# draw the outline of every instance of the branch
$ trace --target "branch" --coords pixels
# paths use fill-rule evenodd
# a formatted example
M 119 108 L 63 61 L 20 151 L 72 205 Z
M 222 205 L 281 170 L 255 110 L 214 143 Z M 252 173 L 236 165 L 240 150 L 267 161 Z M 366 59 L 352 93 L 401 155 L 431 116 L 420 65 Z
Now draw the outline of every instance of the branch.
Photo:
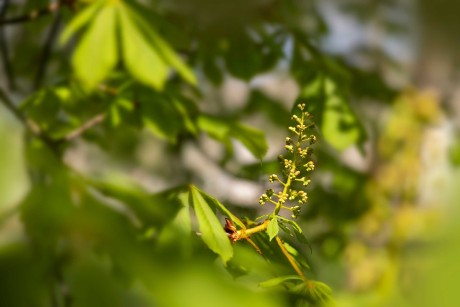
M 59 10 L 62 6 L 67 5 L 71 6 L 73 4 L 74 0 L 62 0 L 50 3 L 47 7 L 40 9 L 34 10 L 24 15 L 15 17 L 8 19 L 4 19 L 0 20 L 0 26 L 3 25 L 8 25 L 21 23 L 35 20 L 39 18 L 48 14 L 53 13 Z
M 61 157 L 58 148 L 58 142 L 51 139 L 43 133 L 37 123 L 26 117 L 15 105 L 5 93 L 1 88 L 0 90 L 0 101 L 7 109 L 11 111 L 14 116 L 21 122 L 22 122 L 26 129 L 33 135 L 38 138 L 49 147 L 49 148 L 56 156 Z
M 15 85 L 12 68 L 11 69 L 11 64 L 9 60 L 9 51 L 6 44 L 6 40 L 5 36 L 4 29 L 3 27 L 0 27 L 0 54 L 4 69 L 6 77 L 7 83 L 9 89 L 14 89 Z M 5 0 L 0 7 L 0 20 L 3 19 L 9 5 L 9 0 Z
M 106 113 L 101 113 L 92 118 L 81 126 L 77 128 L 71 132 L 62 139 L 65 141 L 70 141 L 78 137 L 82 134 L 87 130 L 100 123 L 105 119 L 106 115 Z
M 35 78 L 34 83 L 34 87 L 36 90 L 40 86 L 46 71 L 46 67 L 49 60 L 50 55 L 52 47 L 57 35 L 58 31 L 62 18 L 61 12 L 58 12 L 55 16 L 45 41 L 42 53 L 39 62 L 39 66 Z

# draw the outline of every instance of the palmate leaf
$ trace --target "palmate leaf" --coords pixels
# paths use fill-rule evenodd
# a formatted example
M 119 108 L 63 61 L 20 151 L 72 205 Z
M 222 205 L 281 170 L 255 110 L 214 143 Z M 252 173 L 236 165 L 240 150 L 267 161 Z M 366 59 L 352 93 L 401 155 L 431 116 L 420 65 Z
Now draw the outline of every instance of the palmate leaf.
M 342 151 L 354 144 L 361 145 L 366 136 L 365 131 L 360 122 L 356 114 L 352 109 L 343 92 L 343 90 L 333 78 L 323 73 L 318 73 L 309 79 L 308 83 L 302 90 L 298 103 L 308 101 L 307 105 L 308 111 L 314 115 L 315 121 L 319 126 L 325 140 L 336 149 Z
M 122 54 L 122 60 L 127 71 L 137 80 L 156 89 L 162 89 L 169 75 L 169 68 L 173 67 L 190 84 L 196 85 L 196 78 L 192 71 L 181 59 L 169 45 L 146 20 L 126 3 L 119 1 L 96 1 L 87 7 L 70 22 L 63 32 L 60 39 L 61 43 L 67 42 L 69 38 L 82 28 L 87 28 L 81 39 L 77 44 L 72 60 L 73 67 L 78 78 L 90 89 L 94 88 L 99 82 L 105 79 L 118 62 L 118 54 Z M 120 35 L 117 37 L 118 30 Z
M 94 16 L 102 6 L 103 3 L 100 1 L 96 1 L 84 9 L 75 17 L 72 20 L 66 27 L 62 33 L 59 39 L 60 44 L 66 44 L 72 35 L 73 35 L 91 21 Z
M 107 5 L 99 10 L 96 17 L 92 22 L 80 41 L 75 50 L 72 60 L 72 65 L 75 71 L 77 78 L 81 80 L 83 84 L 89 88 L 93 88 L 108 75 L 110 71 L 114 68 L 118 61 L 118 55 L 116 37 L 116 15 L 117 7 L 113 5 Z
M 123 6 L 119 9 L 121 33 L 121 42 L 123 57 L 123 61 L 128 71 L 138 80 L 155 88 L 159 89 L 163 88 L 165 82 L 168 74 L 168 68 L 166 64 L 152 45 L 147 41 L 134 22 L 128 12 L 127 7 Z
M 125 9 L 129 14 L 131 16 L 132 20 L 136 22 L 140 29 L 145 35 L 151 45 L 164 61 L 174 68 L 184 80 L 191 84 L 196 85 L 197 81 L 195 75 L 190 69 L 179 57 L 171 47 L 147 22 L 144 18 L 133 9 L 129 7 L 125 7 Z
M 199 227 L 203 240 L 210 249 L 219 255 L 224 263 L 231 259 L 233 255 L 233 249 L 229 240 L 221 224 L 205 199 L 197 188 L 191 186 L 190 193 L 190 198 L 198 221 Z

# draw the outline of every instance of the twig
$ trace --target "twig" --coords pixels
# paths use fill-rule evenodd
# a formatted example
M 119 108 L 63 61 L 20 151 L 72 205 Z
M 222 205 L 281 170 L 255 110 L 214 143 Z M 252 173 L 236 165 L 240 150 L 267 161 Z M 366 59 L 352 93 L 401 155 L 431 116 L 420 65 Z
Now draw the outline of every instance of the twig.
M 87 130 L 100 123 L 105 119 L 106 115 L 106 113 L 100 113 L 86 122 L 81 126 L 77 128 L 71 132 L 62 139 L 65 141 L 70 141 L 76 138 L 82 134 Z
M 9 89 L 13 89 L 16 87 L 15 85 L 12 68 L 11 69 L 11 64 L 9 60 L 9 51 L 6 44 L 5 32 L 3 27 L 0 27 L 0 51 L 1 61 L 2 61 L 5 73 L 7 82 L 7 85 Z M 6 0 L 1 4 L 0 9 L 0 20 L 2 20 L 6 13 L 10 0 Z
M 0 25 L 7 25 L 16 24 L 24 22 L 26 22 L 38 19 L 38 18 L 57 11 L 64 5 L 69 4 L 67 5 L 71 5 L 73 1 L 71 0 L 61 0 L 54 2 L 50 3 L 47 7 L 40 9 L 34 10 L 24 15 L 7 19 L 1 19 L 0 21 Z
M 54 154 L 59 157 L 60 155 L 58 148 L 58 142 L 51 139 L 45 134 L 41 130 L 37 123 L 26 117 L 15 105 L 5 93 L 1 88 L 0 90 L 0 101 L 6 108 L 10 110 L 13 114 L 26 128 L 31 134 L 38 138 L 45 143 Z
M 51 51 L 58 32 L 59 27 L 62 19 L 62 15 L 60 11 L 55 16 L 45 41 L 42 53 L 40 57 L 38 70 L 34 81 L 34 88 L 37 89 L 40 87 L 42 81 L 46 71 L 46 67 L 49 60 Z

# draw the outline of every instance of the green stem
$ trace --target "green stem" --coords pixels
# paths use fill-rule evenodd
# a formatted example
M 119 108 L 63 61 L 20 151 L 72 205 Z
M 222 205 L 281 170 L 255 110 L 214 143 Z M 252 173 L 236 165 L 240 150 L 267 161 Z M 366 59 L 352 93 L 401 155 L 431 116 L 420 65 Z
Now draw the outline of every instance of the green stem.
M 271 220 L 267 219 L 261 224 L 254 227 L 245 229 L 241 229 L 237 231 L 237 238 L 238 240 L 245 239 L 251 235 L 258 232 L 265 231 L 267 228 L 270 221 Z
M 282 197 L 286 196 L 286 195 L 291 184 L 291 173 L 294 173 L 296 168 L 295 161 L 295 154 L 294 152 L 293 164 L 292 168 L 291 168 L 285 185 L 284 186 L 282 193 Z M 284 202 L 281 202 L 279 199 L 274 210 L 274 215 L 277 215 L 281 209 Z
M 293 268 L 296 272 L 302 279 L 307 286 L 310 287 L 311 285 L 311 283 L 309 279 L 305 276 L 295 260 L 289 253 L 285 247 L 284 246 L 282 241 L 279 236 L 276 236 L 276 240 L 281 250 Z

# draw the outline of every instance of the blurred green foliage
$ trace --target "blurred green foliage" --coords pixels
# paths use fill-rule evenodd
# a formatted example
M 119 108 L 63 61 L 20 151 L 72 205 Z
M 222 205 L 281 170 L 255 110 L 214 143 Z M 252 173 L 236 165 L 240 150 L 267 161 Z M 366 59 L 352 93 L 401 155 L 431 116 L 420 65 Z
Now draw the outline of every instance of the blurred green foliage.
M 364 55 L 373 65 L 360 65 L 354 58 L 326 48 L 324 42 L 330 34 L 324 4 L 314 0 L 246 0 L 224 1 L 198 0 L 77 0 L 57 1 L 52 5 L 45 1 L 2 2 L 0 6 L 0 51 L 3 70 L 0 79 L 0 306 L 325 306 L 320 297 L 331 287 L 337 306 L 436 306 L 445 290 L 449 302 L 454 299 L 452 271 L 458 251 L 449 240 L 431 254 L 426 247 L 437 242 L 432 234 L 440 222 L 443 185 L 428 180 L 444 152 L 426 133 L 429 129 L 441 126 L 446 119 L 437 97 L 431 93 L 389 85 L 386 69 L 404 69 L 379 45 L 353 50 L 353 55 Z M 275 158 L 285 146 L 279 135 L 285 136 L 293 108 L 303 102 L 313 117 L 320 142 L 315 147 L 314 158 L 317 170 L 308 189 L 308 204 L 297 220 L 273 219 L 267 230 L 250 237 L 264 255 L 259 255 L 249 241 L 232 244 L 225 234 L 223 216 L 231 220 L 240 228 L 265 212 L 257 203 L 257 198 L 247 200 L 249 207 L 230 197 L 215 198 L 202 188 L 228 182 L 218 176 L 219 172 L 250 185 L 282 170 Z M 384 35 L 405 36 L 411 27 L 379 13 L 408 8 L 397 1 L 345 1 L 337 5 L 343 14 L 364 24 L 377 15 Z M 256 86 L 258 77 L 285 75 L 294 85 L 298 100 L 287 102 L 269 90 Z M 314 282 L 311 289 L 300 288 L 293 268 L 274 240 L 280 229 L 286 231 L 283 246 Z M 249 88 L 243 103 L 228 105 L 227 98 L 215 94 L 236 78 Z M 424 17 L 439 21 L 430 11 L 430 1 L 420 1 Z M 191 148 L 198 148 L 209 165 L 189 157 Z M 448 151 L 453 164 L 459 164 L 458 144 Z M 358 167 L 347 158 L 351 151 L 367 163 Z M 419 273 L 439 256 L 448 264 L 435 263 L 427 272 Z M 203 178 L 197 170 L 208 171 L 210 178 Z M 428 295 L 418 295 L 420 286 Z M 246 195 L 242 189 L 232 194 Z

